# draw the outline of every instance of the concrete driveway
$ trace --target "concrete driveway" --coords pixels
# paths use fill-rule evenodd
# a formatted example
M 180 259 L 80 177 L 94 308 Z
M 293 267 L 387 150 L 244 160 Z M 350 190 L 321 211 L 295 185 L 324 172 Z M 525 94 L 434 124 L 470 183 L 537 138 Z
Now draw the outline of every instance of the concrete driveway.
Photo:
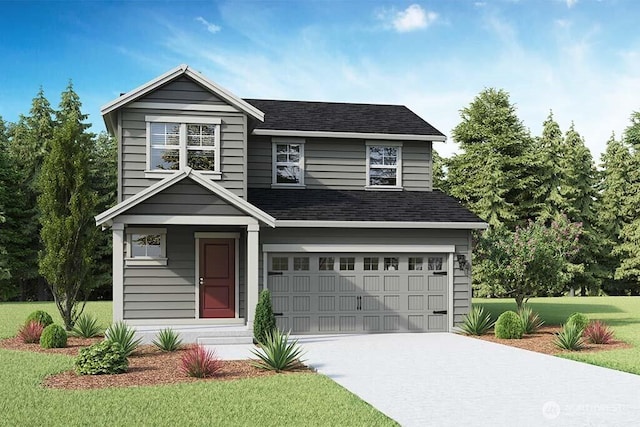
M 640 425 L 640 376 L 607 369 L 448 333 L 390 334 L 335 336 L 303 336 L 298 338 L 306 350 L 307 363 L 334 380 L 404 426 L 627 426 Z

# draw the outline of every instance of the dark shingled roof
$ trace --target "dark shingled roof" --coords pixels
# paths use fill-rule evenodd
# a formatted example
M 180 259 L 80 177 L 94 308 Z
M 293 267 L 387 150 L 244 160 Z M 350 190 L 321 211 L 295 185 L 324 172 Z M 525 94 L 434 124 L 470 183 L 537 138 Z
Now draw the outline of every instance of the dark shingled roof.
M 441 132 L 406 107 L 399 105 L 388 105 L 320 102 L 243 99 L 265 113 L 265 122 L 257 124 L 256 129 L 339 132 L 427 135 L 432 136 L 444 136 Z
M 248 201 L 278 220 L 341 221 L 384 221 L 437 222 L 483 222 L 481 219 L 461 205 L 459 201 L 437 190 L 428 192 L 386 191 L 312 189 L 269 189 L 249 188 L 248 193 Z

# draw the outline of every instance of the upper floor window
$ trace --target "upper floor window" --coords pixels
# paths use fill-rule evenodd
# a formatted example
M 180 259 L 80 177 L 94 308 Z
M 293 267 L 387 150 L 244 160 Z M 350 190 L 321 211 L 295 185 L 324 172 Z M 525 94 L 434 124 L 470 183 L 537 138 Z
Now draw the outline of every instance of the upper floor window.
M 274 138 L 272 148 L 273 170 L 273 174 L 272 186 L 304 186 L 304 140 L 297 138 Z
M 402 188 L 401 177 L 401 146 L 397 144 L 390 144 L 367 144 L 367 187 L 374 188 Z
M 196 170 L 220 174 L 220 126 L 221 122 L 220 118 L 202 117 L 190 117 L 146 116 L 147 126 L 147 170 L 151 172 L 180 170 L 189 167 Z

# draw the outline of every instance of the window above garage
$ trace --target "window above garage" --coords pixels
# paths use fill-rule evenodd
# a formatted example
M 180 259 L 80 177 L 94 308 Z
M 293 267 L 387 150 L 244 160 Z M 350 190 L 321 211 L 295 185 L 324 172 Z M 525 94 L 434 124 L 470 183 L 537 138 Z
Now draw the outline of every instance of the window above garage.
M 366 189 L 398 190 L 402 190 L 402 147 L 401 143 L 393 143 L 367 142 L 366 147 L 367 156 L 366 161 L 367 180 Z
M 272 187 L 276 188 L 280 187 L 284 188 L 289 187 L 300 188 L 304 187 L 304 171 L 305 167 L 304 146 L 305 139 L 300 138 L 272 138 Z

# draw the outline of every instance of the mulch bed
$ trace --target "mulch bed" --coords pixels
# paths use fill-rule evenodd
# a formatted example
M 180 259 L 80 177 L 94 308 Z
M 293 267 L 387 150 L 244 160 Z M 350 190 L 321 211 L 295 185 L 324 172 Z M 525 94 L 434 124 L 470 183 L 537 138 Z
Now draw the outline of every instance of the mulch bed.
M 560 327 L 548 326 L 543 326 L 537 333 L 530 335 L 526 335 L 521 339 L 500 339 L 496 338 L 492 331 L 488 334 L 480 336 L 472 336 L 472 337 L 523 349 L 551 355 L 570 353 L 577 353 L 594 352 L 628 348 L 632 347 L 628 344 L 621 341 L 615 340 L 609 344 L 596 344 L 586 343 L 585 347 L 578 352 L 572 352 L 564 350 L 560 350 L 553 342 L 555 333 L 560 331 Z
M 248 360 L 222 361 L 222 367 L 215 377 L 204 379 L 188 377 L 180 371 L 180 359 L 185 349 L 175 352 L 165 353 L 150 345 L 145 345 L 139 347 L 129 358 L 129 369 L 126 373 L 114 375 L 79 375 L 72 371 L 67 371 L 44 378 L 43 385 L 46 387 L 60 389 L 95 389 L 111 387 L 128 387 L 158 385 L 204 381 L 221 381 L 276 375 L 275 372 L 263 370 L 253 367 Z M 84 339 L 69 337 L 67 347 L 60 349 L 43 349 L 37 344 L 24 344 L 17 338 L 0 340 L 0 348 L 15 350 L 67 355 L 74 356 L 78 354 L 79 349 L 90 345 L 101 340 L 102 338 Z M 290 372 L 312 372 L 306 366 Z

